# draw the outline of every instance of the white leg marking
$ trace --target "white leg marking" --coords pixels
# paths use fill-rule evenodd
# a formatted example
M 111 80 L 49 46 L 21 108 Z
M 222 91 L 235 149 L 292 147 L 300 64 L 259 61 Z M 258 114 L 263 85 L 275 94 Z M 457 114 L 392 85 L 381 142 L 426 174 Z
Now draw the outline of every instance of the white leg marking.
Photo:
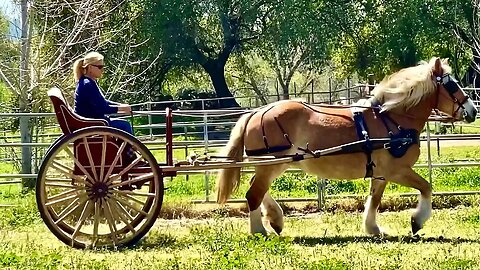
M 261 210 L 259 206 L 258 208 L 252 211 L 250 211 L 250 230 L 251 234 L 260 233 L 264 235 L 267 235 L 267 232 L 262 223 L 262 221 Z
M 279 234 L 281 233 L 284 227 L 284 220 L 283 211 L 277 202 L 270 196 L 268 192 L 265 195 L 264 199 L 261 206 L 262 208 L 262 212 L 264 213 L 265 217 L 269 224 L 276 233 Z
M 372 196 L 368 196 L 367 200 L 365 204 L 365 208 L 363 216 L 363 219 L 364 229 L 367 234 L 377 235 L 383 233 L 383 230 L 378 226 L 376 222 L 377 208 L 372 206 Z
M 415 211 L 413 215 L 413 217 L 422 228 L 427 219 L 429 219 L 431 215 L 432 209 L 431 197 L 426 198 L 420 195 L 419 198 L 419 202 Z

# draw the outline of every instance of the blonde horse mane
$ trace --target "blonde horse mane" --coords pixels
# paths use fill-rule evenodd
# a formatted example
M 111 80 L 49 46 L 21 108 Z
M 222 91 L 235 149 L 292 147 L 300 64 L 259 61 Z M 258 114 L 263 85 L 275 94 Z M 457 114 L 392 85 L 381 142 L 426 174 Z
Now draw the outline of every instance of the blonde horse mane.
M 432 58 L 429 62 L 421 62 L 419 65 L 403 69 L 389 76 L 385 77 L 379 85 L 373 90 L 373 94 L 378 101 L 382 102 L 382 111 L 388 111 L 397 108 L 403 108 L 406 110 L 418 104 L 422 99 L 435 91 L 436 85 L 432 74 L 434 67 L 436 58 Z M 447 60 L 443 60 L 442 65 L 443 73 L 451 73 L 451 68 L 447 65 Z

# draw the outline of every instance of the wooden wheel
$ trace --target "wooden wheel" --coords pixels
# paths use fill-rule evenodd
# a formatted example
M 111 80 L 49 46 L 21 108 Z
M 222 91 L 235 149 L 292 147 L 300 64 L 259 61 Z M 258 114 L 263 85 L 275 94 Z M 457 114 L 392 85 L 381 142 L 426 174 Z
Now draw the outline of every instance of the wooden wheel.
M 36 195 L 37 205 L 42 218 L 50 230 L 62 241 L 68 245 L 78 248 L 87 248 L 118 247 L 132 245 L 142 238 L 153 225 L 159 213 L 163 199 L 164 186 L 161 172 L 155 159 L 145 145 L 129 134 L 117 129 L 106 127 L 89 127 L 75 132 L 64 137 L 50 148 L 43 161 L 37 178 Z M 127 148 L 131 148 L 131 158 L 127 160 L 125 153 Z

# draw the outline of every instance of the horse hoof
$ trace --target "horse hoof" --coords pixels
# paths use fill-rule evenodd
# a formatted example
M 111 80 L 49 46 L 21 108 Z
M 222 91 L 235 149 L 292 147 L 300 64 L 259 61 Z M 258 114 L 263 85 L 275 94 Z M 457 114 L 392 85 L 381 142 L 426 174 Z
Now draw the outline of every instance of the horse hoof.
M 281 226 L 278 226 L 274 224 L 270 224 L 270 225 L 275 232 L 279 235 L 280 235 L 283 229 Z
M 414 217 L 411 218 L 411 223 L 412 231 L 413 235 L 416 235 L 419 230 L 422 229 L 422 226 L 416 221 Z
M 369 228 L 365 228 L 365 232 L 369 235 L 376 236 L 383 234 L 383 230 L 380 227 L 376 226 L 375 227 Z

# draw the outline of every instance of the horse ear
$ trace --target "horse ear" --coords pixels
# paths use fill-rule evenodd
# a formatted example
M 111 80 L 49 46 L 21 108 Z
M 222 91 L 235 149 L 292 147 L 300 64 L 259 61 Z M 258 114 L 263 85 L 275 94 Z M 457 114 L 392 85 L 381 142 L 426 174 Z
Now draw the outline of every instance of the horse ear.
M 440 58 L 435 58 L 435 62 L 433 68 L 433 72 L 436 76 L 444 74 L 443 73 L 442 67 L 442 63 L 440 59 Z

